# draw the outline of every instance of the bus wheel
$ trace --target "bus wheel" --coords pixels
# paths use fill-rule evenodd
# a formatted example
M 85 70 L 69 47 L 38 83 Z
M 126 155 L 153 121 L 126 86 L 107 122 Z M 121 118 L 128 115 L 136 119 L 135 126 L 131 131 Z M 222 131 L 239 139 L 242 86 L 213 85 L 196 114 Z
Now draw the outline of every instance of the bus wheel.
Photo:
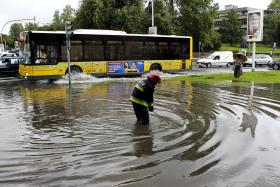
M 73 75 L 81 73 L 82 71 L 79 67 L 75 66 L 71 66 L 70 70 L 71 68 L 71 74 L 73 74 Z M 67 72 L 68 74 L 68 69 Z
M 157 71 L 162 71 L 162 68 L 160 64 L 152 64 L 150 68 L 150 71 L 154 71 L 152 70 Z

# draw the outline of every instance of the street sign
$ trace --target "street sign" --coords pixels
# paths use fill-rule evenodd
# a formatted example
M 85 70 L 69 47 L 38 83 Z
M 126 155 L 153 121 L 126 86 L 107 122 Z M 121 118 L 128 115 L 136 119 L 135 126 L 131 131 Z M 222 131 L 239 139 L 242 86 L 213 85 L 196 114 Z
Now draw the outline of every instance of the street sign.
M 263 37 L 263 10 L 258 10 L 256 11 L 249 11 L 247 17 L 247 41 L 254 41 L 252 42 L 262 41 Z
M 157 35 L 157 27 L 155 26 L 153 27 L 149 27 L 149 34 L 153 34 Z

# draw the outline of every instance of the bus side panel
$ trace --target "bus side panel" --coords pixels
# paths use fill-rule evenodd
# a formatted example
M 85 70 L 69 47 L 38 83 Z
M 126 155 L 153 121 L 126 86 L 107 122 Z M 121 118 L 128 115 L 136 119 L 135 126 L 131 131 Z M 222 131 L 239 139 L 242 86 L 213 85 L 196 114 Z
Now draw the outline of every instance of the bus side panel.
M 192 67 L 192 60 L 190 59 L 188 60 L 186 60 L 186 69 L 191 69 Z
M 65 75 L 65 73 L 67 66 L 65 62 L 61 62 L 56 65 L 32 65 L 20 64 L 19 71 L 20 76 L 22 77 L 26 77 L 26 76 L 30 77 L 47 76 L 60 76 Z
M 145 60 L 144 70 L 145 72 L 150 71 L 150 68 L 152 64 L 160 64 L 162 68 L 163 71 L 174 70 L 181 70 L 182 68 L 182 60 L 147 60 L 146 62 Z
M 18 70 L 20 78 L 21 77 L 25 77 L 30 75 L 31 73 L 32 75 L 32 67 L 34 66 L 24 64 L 20 64 L 19 66 L 19 70 Z
M 187 64 L 186 62 L 186 66 L 188 69 L 192 69 L 192 65 L 193 55 L 193 39 L 194 38 L 190 37 L 190 60 L 188 60 Z
M 56 65 L 35 65 L 33 66 L 33 70 L 31 74 L 29 75 L 36 76 L 61 76 L 65 75 L 66 67 L 67 69 L 67 64 L 65 62 L 61 62 Z
M 81 68 L 82 72 L 86 74 L 94 74 L 98 73 L 96 74 L 102 73 L 100 74 L 105 74 L 107 70 L 107 62 L 103 61 L 95 62 L 90 61 L 88 62 L 71 62 L 71 66 L 75 65 Z

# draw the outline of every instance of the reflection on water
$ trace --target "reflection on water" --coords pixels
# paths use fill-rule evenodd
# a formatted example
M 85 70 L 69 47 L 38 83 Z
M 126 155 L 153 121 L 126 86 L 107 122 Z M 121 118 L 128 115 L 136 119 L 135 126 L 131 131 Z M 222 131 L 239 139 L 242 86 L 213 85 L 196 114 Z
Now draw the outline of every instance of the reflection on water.
M 280 186 L 279 158 L 280 148 L 280 100 L 280 84 L 257 85 L 253 83 L 247 87 L 231 86 L 213 86 L 185 81 L 171 81 L 165 80 L 155 91 L 155 113 L 151 113 L 151 124 L 147 126 L 137 126 L 132 106 L 128 100 L 134 86 L 138 79 L 101 79 L 76 82 L 70 87 L 62 81 L 51 84 L 44 82 L 29 83 L 25 82 L 0 84 L 0 186 L 175 186 L 232 186 Z

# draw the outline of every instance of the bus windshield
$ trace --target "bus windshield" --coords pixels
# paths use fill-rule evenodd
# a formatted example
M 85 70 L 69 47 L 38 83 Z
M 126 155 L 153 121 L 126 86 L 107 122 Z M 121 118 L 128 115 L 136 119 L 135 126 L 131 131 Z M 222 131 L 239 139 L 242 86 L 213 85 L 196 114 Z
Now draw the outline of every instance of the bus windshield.
M 21 61 L 21 63 L 26 64 L 30 64 L 31 62 L 31 56 L 30 45 L 28 41 L 28 34 L 27 32 L 23 32 L 21 33 L 20 34 L 20 47 L 19 45 L 20 51 L 20 55 L 24 60 Z

